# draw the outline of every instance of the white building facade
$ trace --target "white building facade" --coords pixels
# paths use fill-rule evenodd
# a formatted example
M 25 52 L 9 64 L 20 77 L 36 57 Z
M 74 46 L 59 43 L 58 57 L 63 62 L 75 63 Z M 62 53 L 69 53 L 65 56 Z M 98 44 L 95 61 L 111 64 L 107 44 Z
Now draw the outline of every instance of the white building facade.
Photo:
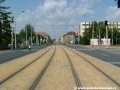
M 93 22 L 81 22 L 79 25 L 79 33 L 82 37 L 83 35 L 83 34 L 85 31 L 85 29 L 90 27 L 92 23 Z
M 85 32 L 85 28 L 87 28 L 91 27 L 92 23 L 93 22 L 81 22 L 79 25 L 79 33 L 82 37 L 84 32 Z M 112 29 L 112 28 L 116 28 L 119 32 L 120 30 L 120 22 L 108 22 L 108 27 Z

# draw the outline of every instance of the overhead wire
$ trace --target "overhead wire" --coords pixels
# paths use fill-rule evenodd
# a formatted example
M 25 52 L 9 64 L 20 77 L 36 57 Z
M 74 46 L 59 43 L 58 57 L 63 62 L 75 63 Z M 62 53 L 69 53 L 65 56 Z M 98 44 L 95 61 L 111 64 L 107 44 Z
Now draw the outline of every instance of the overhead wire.
M 74 1 L 76 1 L 72 11 L 71 14 L 70 19 L 68 23 L 68 26 L 70 22 L 74 13 L 75 8 L 77 4 L 77 0 Z
M 71 12 L 70 18 L 68 22 L 68 25 L 66 23 L 65 29 L 67 29 L 67 26 L 71 26 L 72 25 L 69 25 L 71 20 L 74 13 L 75 8 L 77 4 L 77 0 L 74 1 L 76 1 L 74 5 L 73 10 Z
M 54 32 L 54 28 L 51 21 L 50 16 L 47 9 L 44 4 L 43 1 L 44 0 L 41 0 L 42 4 L 45 9 L 46 12 L 51 25 Z
M 77 0 L 74 1 L 76 1 L 72 11 L 71 12 L 70 18 L 68 22 L 68 25 L 66 24 L 67 25 L 59 25 L 62 26 L 65 26 L 66 29 L 67 26 L 71 26 L 72 25 L 69 25 L 71 20 L 74 13 L 75 8 L 77 4 Z M 52 25 L 53 32 L 54 30 L 54 28 L 52 22 L 50 18 L 50 16 L 47 9 L 44 4 L 44 2 L 45 1 L 41 0 L 43 7 L 44 7 L 48 17 L 48 18 L 50 22 L 51 27 Z M 58 24 L 54 26 L 59 26 Z

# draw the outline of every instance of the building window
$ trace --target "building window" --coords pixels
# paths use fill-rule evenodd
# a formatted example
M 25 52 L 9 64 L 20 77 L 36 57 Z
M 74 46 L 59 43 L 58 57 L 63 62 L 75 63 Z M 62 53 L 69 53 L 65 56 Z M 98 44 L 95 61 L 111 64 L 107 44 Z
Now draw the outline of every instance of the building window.
M 109 27 L 112 25 L 108 24 L 108 28 Z
M 84 26 L 89 26 L 89 24 L 81 24 Z
M 120 24 L 117 25 L 120 26 Z
M 120 30 L 120 28 L 117 29 Z

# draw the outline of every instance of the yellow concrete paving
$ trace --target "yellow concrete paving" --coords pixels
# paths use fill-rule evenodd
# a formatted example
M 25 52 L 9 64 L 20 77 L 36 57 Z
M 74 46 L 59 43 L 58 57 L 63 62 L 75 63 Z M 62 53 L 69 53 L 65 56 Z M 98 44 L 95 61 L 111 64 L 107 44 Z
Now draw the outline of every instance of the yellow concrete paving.
M 35 90 L 74 90 L 75 85 L 76 87 L 75 82 L 72 73 L 69 61 L 66 56 L 62 49 L 58 46 L 56 46 L 56 52 L 54 57 L 48 68 L 45 73 Z M 101 73 L 92 66 L 87 62 L 81 58 L 77 55 L 72 52 L 65 47 L 62 47 L 66 50 L 70 57 L 77 73 L 80 79 L 83 86 L 84 87 L 114 87 L 118 88 L 115 90 L 120 90 L 120 88 L 113 83 L 112 81 L 107 78 Z M 38 75 L 42 70 L 48 61 L 54 50 L 54 46 L 46 55 L 39 60 L 34 63 L 24 70 L 0 86 L 0 90 L 28 90 L 29 87 Z M 2 70 L 2 74 L 0 73 L 0 80 L 5 77 L 14 72 L 28 63 L 38 56 L 44 52 L 46 51 L 44 50 L 28 55 L 24 57 L 22 57 L 9 63 L 4 64 L 0 66 L 1 73 Z M 82 53 L 77 51 L 74 52 L 76 52 L 84 57 L 92 63 L 108 74 L 114 79 L 119 82 L 120 82 L 120 69 L 101 61 L 97 59 Z M 106 89 L 101 89 L 104 90 Z
M 71 70 L 71 68 L 68 60 L 65 54 L 58 45 L 57 48 L 56 53 L 49 67 L 45 73 L 45 74 L 42 79 L 39 83 L 36 89 L 37 90 L 74 90 L 75 85 L 76 87 L 75 83 Z
M 93 87 L 91 86 L 96 87 L 94 86 L 99 87 L 117 87 L 117 90 L 120 90 L 120 87 L 115 84 L 110 80 L 107 78 L 97 70 L 88 63 L 83 59 L 81 58 L 77 55 L 71 52 L 67 49 L 65 49 L 68 53 L 71 58 L 74 65 L 77 71 L 77 73 L 78 73 L 84 87 Z M 74 52 L 76 52 L 84 57 L 98 67 L 102 70 L 109 75 L 118 82 L 120 83 L 120 69 L 117 68 L 113 66 L 99 60 L 95 58 L 89 56 L 77 51 Z
M 34 63 L 19 73 L 10 79 L 6 82 L 5 82 L 0 86 L 0 90 L 28 90 L 29 86 L 30 85 L 31 85 L 33 81 L 34 81 L 37 76 L 42 70 L 48 61 L 50 57 L 53 52 L 54 49 L 52 49 L 43 57 L 42 57 Z M 28 56 L 31 57 L 31 55 Z
M 43 54 L 41 53 L 43 53 L 47 50 L 49 50 L 47 49 L 51 47 L 49 47 L 47 48 L 34 53 L 27 55 L 17 59 L 11 61 L 0 65 L 0 80 L 2 80 L 11 74 L 15 72 L 23 67 L 32 61 L 39 56 Z

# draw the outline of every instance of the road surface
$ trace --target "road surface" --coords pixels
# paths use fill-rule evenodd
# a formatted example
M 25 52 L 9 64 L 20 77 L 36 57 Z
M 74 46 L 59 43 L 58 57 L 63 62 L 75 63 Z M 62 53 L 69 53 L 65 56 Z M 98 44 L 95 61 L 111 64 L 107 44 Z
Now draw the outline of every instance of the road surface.
M 118 67 L 120 67 L 120 48 L 111 48 L 113 49 L 109 48 L 110 49 L 102 48 L 98 48 L 100 47 L 96 48 L 95 47 L 93 48 L 90 46 L 76 45 L 65 45 L 71 48 L 86 54 L 99 59 L 108 63 L 114 65 Z
M 73 50 L 61 45 L 53 45 L 51 46 L 41 50 L 22 57 L 7 63 L 1 64 L 0 67 L 0 90 L 120 90 L 120 77 L 119 79 L 120 73 L 120 69 L 109 64 L 101 61 L 95 58 L 88 55 L 82 53 L 76 50 Z

